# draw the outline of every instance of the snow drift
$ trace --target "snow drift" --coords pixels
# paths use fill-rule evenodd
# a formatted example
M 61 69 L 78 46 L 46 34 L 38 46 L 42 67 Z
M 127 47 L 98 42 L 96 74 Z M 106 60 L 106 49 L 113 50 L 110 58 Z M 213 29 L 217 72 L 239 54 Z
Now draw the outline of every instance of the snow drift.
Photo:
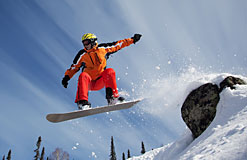
M 214 159 L 237 160 L 247 159 L 247 123 L 246 119 L 247 115 L 247 85 L 237 85 L 236 90 L 232 90 L 229 88 L 224 89 L 220 95 L 220 101 L 217 107 L 217 111 L 216 116 L 210 126 L 203 132 L 204 133 L 193 141 L 192 134 L 188 128 L 181 137 L 176 141 L 172 143 L 148 152 L 141 156 L 130 158 L 133 160 L 185 160 L 193 159 L 194 160 Z M 229 74 L 210 74 L 212 75 L 207 75 L 196 82 L 200 83 L 205 82 L 205 79 L 214 83 L 218 85 L 226 76 L 229 76 Z M 247 79 L 241 76 L 236 76 L 246 81 Z M 193 85 L 190 85 L 190 90 L 194 89 Z

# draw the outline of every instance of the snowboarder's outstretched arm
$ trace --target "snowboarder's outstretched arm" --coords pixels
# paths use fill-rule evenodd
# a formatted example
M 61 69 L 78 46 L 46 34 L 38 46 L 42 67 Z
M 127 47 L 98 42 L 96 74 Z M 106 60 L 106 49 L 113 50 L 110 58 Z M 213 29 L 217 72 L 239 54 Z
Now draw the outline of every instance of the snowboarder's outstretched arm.
M 133 37 L 125 39 L 110 43 L 105 43 L 99 44 L 98 48 L 99 47 L 103 47 L 105 48 L 107 52 L 106 57 L 108 59 L 110 55 L 125 47 L 126 47 L 134 43 L 134 44 L 138 41 L 139 41 L 142 35 L 140 34 L 135 34 Z

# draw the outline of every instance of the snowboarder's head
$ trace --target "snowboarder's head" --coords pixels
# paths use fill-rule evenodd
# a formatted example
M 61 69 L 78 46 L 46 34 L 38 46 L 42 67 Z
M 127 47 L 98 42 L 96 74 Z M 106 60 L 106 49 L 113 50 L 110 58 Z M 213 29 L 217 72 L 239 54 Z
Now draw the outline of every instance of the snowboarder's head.
M 97 43 L 97 38 L 94 34 L 90 33 L 87 33 L 83 35 L 82 38 L 82 42 L 86 50 L 92 49 Z

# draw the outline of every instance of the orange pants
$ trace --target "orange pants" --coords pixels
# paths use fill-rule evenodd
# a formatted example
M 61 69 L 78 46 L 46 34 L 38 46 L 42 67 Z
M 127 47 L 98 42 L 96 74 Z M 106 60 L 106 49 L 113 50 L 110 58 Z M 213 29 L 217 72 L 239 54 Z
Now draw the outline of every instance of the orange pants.
M 115 97 L 119 97 L 117 88 L 115 72 L 114 69 L 110 68 L 106 69 L 102 72 L 97 80 L 92 80 L 92 79 L 88 73 L 84 72 L 81 73 L 79 77 L 78 82 L 76 98 L 75 103 L 76 103 L 81 100 L 88 100 L 88 91 L 96 91 L 101 89 L 105 87 L 106 88 L 111 88 L 113 92 L 113 96 Z

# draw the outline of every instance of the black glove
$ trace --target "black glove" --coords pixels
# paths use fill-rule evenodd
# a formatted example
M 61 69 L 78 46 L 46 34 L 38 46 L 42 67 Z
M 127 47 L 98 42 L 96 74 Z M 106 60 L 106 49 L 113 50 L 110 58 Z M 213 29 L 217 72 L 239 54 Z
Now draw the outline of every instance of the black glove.
M 139 41 L 142 35 L 140 34 L 136 34 L 131 38 L 134 40 L 134 44 L 138 41 Z
M 66 88 L 67 88 L 68 82 L 70 79 L 71 78 L 67 75 L 65 75 L 62 81 L 62 85 Z

